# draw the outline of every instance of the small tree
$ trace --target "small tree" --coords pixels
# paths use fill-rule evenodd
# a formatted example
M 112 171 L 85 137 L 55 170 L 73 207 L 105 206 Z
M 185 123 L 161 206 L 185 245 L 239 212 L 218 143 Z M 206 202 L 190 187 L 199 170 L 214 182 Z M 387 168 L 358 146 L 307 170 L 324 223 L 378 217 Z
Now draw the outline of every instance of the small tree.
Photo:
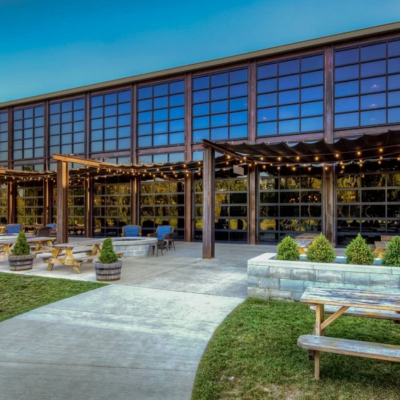
M 398 236 L 394 236 L 390 241 L 387 246 L 387 250 L 382 260 L 382 264 L 386 266 L 399 267 L 400 267 L 400 237 Z
M 287 236 L 278 244 L 277 249 L 277 259 L 280 260 L 296 261 L 299 260 L 300 256 L 299 250 L 296 241 L 294 240 L 289 236 Z
M 336 254 L 332 246 L 324 235 L 322 233 L 316 237 L 313 242 L 309 247 L 308 245 L 307 254 L 307 260 L 313 262 L 328 263 L 333 262 L 336 258 Z
M 118 261 L 118 257 L 113 248 L 113 244 L 111 238 L 108 238 L 104 240 L 99 258 L 100 263 L 105 264 L 109 264 L 114 263 Z
M 345 249 L 345 254 L 347 258 L 347 264 L 366 265 L 373 265 L 374 257 L 371 249 L 363 238 L 360 233 L 353 239 Z
M 26 238 L 25 234 L 21 231 L 18 235 L 16 243 L 13 247 L 12 250 L 12 255 L 18 256 L 29 255 L 31 252 L 31 250 Z

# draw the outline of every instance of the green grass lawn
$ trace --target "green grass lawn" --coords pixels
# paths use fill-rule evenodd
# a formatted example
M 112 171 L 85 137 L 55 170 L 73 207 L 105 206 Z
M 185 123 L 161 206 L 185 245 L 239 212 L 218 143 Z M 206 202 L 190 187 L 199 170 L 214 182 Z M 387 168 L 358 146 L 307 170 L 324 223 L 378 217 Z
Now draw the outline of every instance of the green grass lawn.
M 19 275 L 4 273 L 0 273 L 0 322 L 7 319 L 53 302 L 85 292 L 104 286 L 104 284 L 89 282 L 75 281 L 63 279 L 45 278 L 33 276 Z
M 367 399 L 400 399 L 400 363 L 391 362 L 324 353 L 321 354 L 321 381 L 314 381 L 314 364 L 308 360 L 308 353 L 296 345 L 299 335 L 312 333 L 315 317 L 304 304 L 248 299 L 228 316 L 222 325 L 218 328 L 209 344 L 200 364 L 193 393 L 193 400 L 213 400 L 238 399 L 242 400 L 269 399 L 321 399 L 325 400 L 350 399 L 358 400 Z M 348 317 L 341 317 L 326 329 L 326 336 L 400 345 L 400 326 L 388 321 Z

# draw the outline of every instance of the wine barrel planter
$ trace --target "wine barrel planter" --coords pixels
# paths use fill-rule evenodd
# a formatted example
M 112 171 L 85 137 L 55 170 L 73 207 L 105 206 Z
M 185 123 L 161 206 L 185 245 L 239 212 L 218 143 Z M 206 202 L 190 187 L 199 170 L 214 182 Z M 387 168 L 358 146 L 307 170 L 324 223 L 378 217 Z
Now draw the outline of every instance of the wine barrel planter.
M 23 255 L 19 256 L 15 255 L 9 255 L 8 259 L 9 265 L 11 271 L 23 271 L 32 269 L 33 265 L 33 261 L 34 257 L 32 253 L 28 255 Z
M 122 261 L 116 261 L 118 262 L 108 264 L 104 264 L 97 261 L 95 263 L 95 267 L 96 277 L 97 281 L 113 281 L 121 279 Z

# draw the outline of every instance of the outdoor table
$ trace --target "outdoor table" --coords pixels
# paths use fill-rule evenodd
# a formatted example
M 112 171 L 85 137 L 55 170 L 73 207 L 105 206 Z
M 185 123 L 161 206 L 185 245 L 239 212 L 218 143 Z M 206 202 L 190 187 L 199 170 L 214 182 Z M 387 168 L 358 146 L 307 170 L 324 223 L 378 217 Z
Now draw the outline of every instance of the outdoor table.
M 299 240 L 313 240 L 320 234 L 318 233 L 303 233 L 299 235 L 294 239 Z
M 377 310 L 377 316 L 379 311 L 390 311 L 400 314 L 400 293 L 394 293 L 364 290 L 352 289 L 318 288 L 313 288 L 309 287 L 303 294 L 300 301 L 316 307 L 316 321 L 313 335 L 320 336 L 324 336 L 325 329 L 333 322 L 342 315 L 350 308 L 365 309 L 365 316 L 373 317 L 373 310 Z M 332 306 L 336 306 L 339 308 L 329 318 L 325 320 L 325 305 Z M 313 351 L 316 367 L 319 372 L 320 355 L 320 351 Z M 362 313 L 359 316 L 363 317 Z
M 83 241 L 53 245 L 54 250 L 53 251 L 52 256 L 44 260 L 48 265 L 47 270 L 50 271 L 52 270 L 54 265 L 57 264 L 67 265 L 72 267 L 76 273 L 81 273 L 79 268 L 83 262 L 91 262 L 100 252 L 100 247 L 104 239 L 91 239 Z M 84 247 L 86 246 L 91 248 L 76 250 L 77 247 Z M 73 256 L 79 253 L 84 253 L 83 255 Z
M 31 238 L 27 238 L 27 242 L 30 244 L 35 244 L 35 249 L 34 247 L 33 251 L 44 250 L 44 245 L 52 246 L 54 241 L 56 240 L 56 238 L 46 237 L 33 237 Z M 17 236 L 13 237 L 10 237 L 6 238 L 0 237 L 0 247 L 3 247 L 6 254 L 9 255 L 12 253 L 11 248 L 17 241 Z

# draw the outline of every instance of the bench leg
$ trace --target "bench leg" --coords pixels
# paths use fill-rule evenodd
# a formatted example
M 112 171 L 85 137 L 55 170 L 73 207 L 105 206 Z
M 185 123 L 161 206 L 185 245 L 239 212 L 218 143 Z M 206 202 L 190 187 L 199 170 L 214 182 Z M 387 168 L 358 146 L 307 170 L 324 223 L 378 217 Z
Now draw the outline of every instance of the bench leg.
M 315 351 L 314 355 L 315 371 L 315 379 L 318 380 L 320 379 L 320 353 L 319 351 Z
M 81 272 L 78 266 L 73 266 L 73 270 L 78 274 L 82 273 Z
M 46 269 L 48 271 L 52 271 L 53 269 L 54 264 L 51 264 L 49 263 Z
M 324 331 L 321 326 L 324 321 L 325 316 L 324 313 L 324 305 L 322 304 L 317 304 L 316 307 L 316 315 L 315 334 L 320 336 L 324 336 L 325 335 Z M 314 352 L 315 374 L 315 379 L 318 380 L 320 379 L 320 354 L 319 350 Z

